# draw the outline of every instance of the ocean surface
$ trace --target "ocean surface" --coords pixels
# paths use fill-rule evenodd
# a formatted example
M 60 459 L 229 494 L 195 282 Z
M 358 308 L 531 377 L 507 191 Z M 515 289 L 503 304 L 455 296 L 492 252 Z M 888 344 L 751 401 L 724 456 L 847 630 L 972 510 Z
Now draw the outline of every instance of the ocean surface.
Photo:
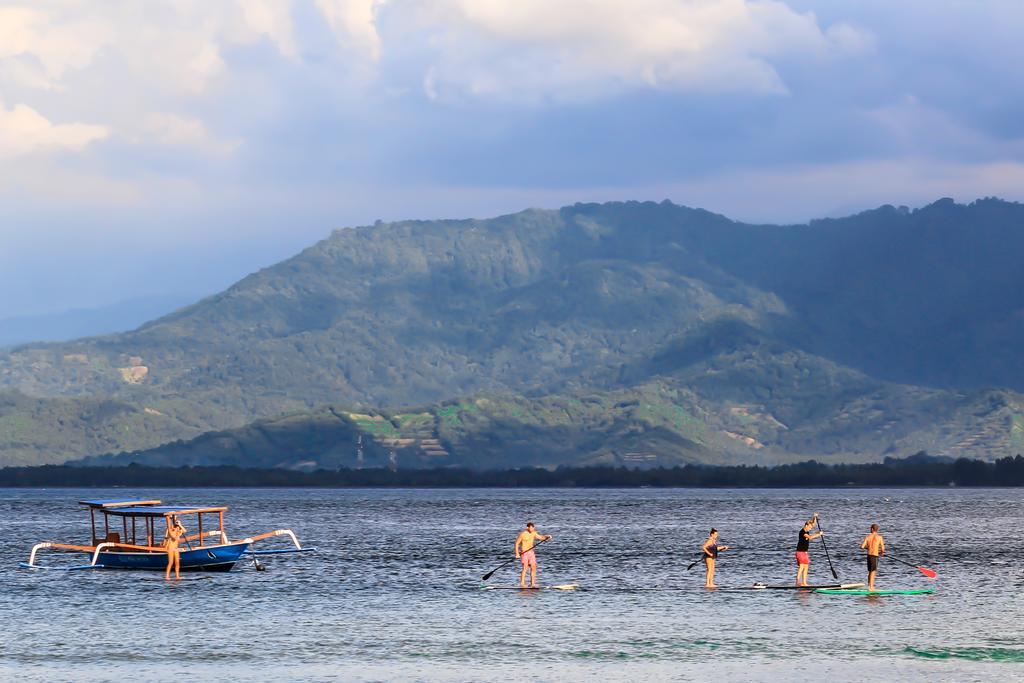
M 0 680 L 9 681 L 466 681 L 519 680 L 554 681 L 738 681 L 903 679 L 941 681 L 1024 680 L 1024 534 L 1024 491 L 1011 489 L 819 490 L 332 490 L 264 489 L 0 490 Z M 232 539 L 288 527 L 318 553 L 263 557 L 266 572 L 242 562 L 230 573 L 190 574 L 168 584 L 159 573 L 112 571 L 34 571 L 17 567 L 37 541 L 88 542 L 89 519 L 76 500 L 127 496 L 157 497 L 167 504 L 228 505 L 227 530 Z M 801 523 L 814 511 L 820 512 L 828 549 L 841 580 L 865 581 L 864 561 L 857 548 L 871 521 L 880 524 L 892 556 L 939 571 L 931 582 L 914 569 L 883 558 L 878 588 L 936 588 L 931 596 L 851 597 L 780 591 L 704 590 L 702 564 L 687 571 L 711 525 L 733 549 L 721 555 L 716 582 L 724 588 L 793 581 L 793 549 Z M 541 584 L 579 583 L 578 591 L 482 590 L 481 576 L 511 556 L 513 539 L 527 519 L 555 538 L 537 549 Z M 822 546 L 812 543 L 812 583 L 832 582 Z M 514 586 L 517 566 L 509 563 L 486 583 Z M 41 551 L 39 561 L 69 564 L 80 556 Z

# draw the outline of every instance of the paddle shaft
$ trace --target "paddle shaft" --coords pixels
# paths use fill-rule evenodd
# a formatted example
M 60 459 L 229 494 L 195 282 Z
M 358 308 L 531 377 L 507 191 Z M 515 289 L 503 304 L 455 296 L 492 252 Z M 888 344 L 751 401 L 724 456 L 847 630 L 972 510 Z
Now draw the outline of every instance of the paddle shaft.
M 937 576 L 937 572 L 928 568 L 917 565 L 886 554 L 884 557 L 897 562 L 914 568 L 929 578 L 934 578 Z
M 482 580 L 487 581 L 497 570 L 520 558 L 514 557 L 507 560 L 499 565 L 489 572 L 482 576 Z M 530 550 L 532 550 L 551 538 L 545 538 L 532 546 Z
M 831 561 L 830 557 L 824 537 L 824 533 L 820 525 L 820 521 L 816 520 L 816 524 L 819 530 L 822 535 L 819 537 L 822 543 L 830 569 L 834 579 L 838 580 L 838 576 Z

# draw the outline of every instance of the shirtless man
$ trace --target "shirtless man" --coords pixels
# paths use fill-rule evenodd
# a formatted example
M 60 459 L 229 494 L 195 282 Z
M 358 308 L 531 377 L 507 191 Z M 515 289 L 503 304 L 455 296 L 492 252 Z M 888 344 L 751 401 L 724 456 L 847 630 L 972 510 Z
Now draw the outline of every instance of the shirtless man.
M 810 561 L 809 554 L 809 542 L 822 536 L 823 532 L 815 533 L 810 533 L 817 521 L 819 515 L 815 512 L 811 519 L 806 521 L 799 533 L 798 542 L 795 555 L 798 568 L 796 576 L 796 585 L 803 586 L 807 586 Z
M 864 539 L 859 548 L 867 550 L 868 588 L 869 591 L 875 591 L 874 585 L 878 566 L 878 560 L 880 556 L 884 555 L 885 549 L 884 539 L 878 532 L 879 527 L 878 524 L 872 524 L 870 528 L 870 533 Z
M 514 545 L 515 557 L 521 559 L 522 566 L 519 586 L 526 589 L 525 581 L 527 569 L 531 570 L 531 588 L 537 588 L 537 566 L 535 553 L 533 549 L 536 541 L 549 541 L 553 536 L 539 534 L 536 530 L 533 522 L 527 522 L 525 530 L 518 535 Z

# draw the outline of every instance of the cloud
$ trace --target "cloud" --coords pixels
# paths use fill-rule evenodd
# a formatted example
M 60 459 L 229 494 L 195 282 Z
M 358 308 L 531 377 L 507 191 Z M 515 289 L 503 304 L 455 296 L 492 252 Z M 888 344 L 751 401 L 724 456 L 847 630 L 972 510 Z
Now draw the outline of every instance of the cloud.
M 812 13 L 796 13 L 783 3 L 769 0 L 636 0 L 626 3 L 615 0 L 561 0 L 555 4 L 546 0 L 429 0 L 423 10 L 432 32 L 434 58 L 423 83 L 429 96 L 436 98 L 446 94 L 507 100 L 540 99 L 568 100 L 606 97 L 632 87 L 707 92 L 746 92 L 780 95 L 788 90 L 773 61 L 859 49 L 870 40 L 859 30 L 843 23 L 823 32 Z
M 241 6 L 243 20 L 240 25 L 243 29 L 237 38 L 242 41 L 250 41 L 255 37 L 265 37 L 271 41 L 285 57 L 294 58 L 298 55 L 289 3 L 278 0 L 247 0 Z
M 62 145 L 67 151 L 84 150 L 83 138 L 96 139 L 98 129 L 77 126 L 49 130 L 30 115 L 37 111 L 62 111 L 62 118 L 89 119 L 106 131 L 104 137 L 136 144 L 183 145 L 201 152 L 224 153 L 240 144 L 234 121 L 226 126 L 215 125 L 223 115 L 236 116 L 232 95 L 272 97 L 282 71 L 301 72 L 305 66 L 303 48 L 311 42 L 310 15 L 330 32 L 346 60 L 371 63 L 380 56 L 381 44 L 375 25 L 376 0 L 225 0 L 213 3 L 202 0 L 167 0 L 141 4 L 112 2 L 96 3 L 74 0 L 43 0 L 0 8 L 0 91 L 13 111 L 6 126 L 33 126 L 37 138 L 48 143 L 6 141 L 5 146 L 24 155 Z M 256 111 L 276 104 L 271 100 L 249 102 Z M 304 26 L 296 26 L 296 17 L 306 20 Z
M 849 23 L 837 23 L 829 26 L 826 32 L 827 39 L 840 51 L 849 54 L 867 53 L 877 48 L 877 38 L 871 33 Z
M 668 198 L 755 220 L 795 219 L 888 202 L 928 201 L 935 195 L 997 194 L 1022 200 L 1019 168 L 1024 161 L 1024 46 L 1015 29 L 1024 21 L 1024 5 L 993 0 L 963 3 L 791 0 L 150 0 L 0 2 L 0 202 L 0 238 L 50 220 L 51 235 L 76 230 L 116 243 L 113 231 L 129 232 L 139 244 L 191 240 L 196 244 L 239 244 L 238 235 L 302 234 L 302 241 L 337 226 L 383 218 L 479 215 L 593 199 Z
M 103 22 L 84 18 L 60 18 L 56 13 L 27 7 L 0 7 L 0 60 L 13 60 L 22 64 L 18 72 L 31 86 L 52 87 L 69 71 L 82 69 L 89 65 L 100 48 L 111 39 L 111 31 Z
M 155 144 L 172 147 L 188 147 L 213 154 L 226 155 L 234 151 L 241 143 L 236 139 L 219 139 L 213 136 L 201 120 L 162 112 L 155 112 L 148 115 L 138 123 L 138 135 L 131 140 L 136 144 Z
M 341 46 L 351 46 L 367 55 L 373 62 L 380 58 L 381 51 L 381 41 L 376 24 L 376 13 L 386 0 L 315 0 L 315 4 L 324 17 Z
M 30 107 L 20 103 L 8 111 L 0 101 L 0 158 L 10 158 L 37 152 L 74 151 L 82 150 L 92 142 L 105 138 L 111 133 L 106 127 L 98 125 L 79 123 L 55 124 Z

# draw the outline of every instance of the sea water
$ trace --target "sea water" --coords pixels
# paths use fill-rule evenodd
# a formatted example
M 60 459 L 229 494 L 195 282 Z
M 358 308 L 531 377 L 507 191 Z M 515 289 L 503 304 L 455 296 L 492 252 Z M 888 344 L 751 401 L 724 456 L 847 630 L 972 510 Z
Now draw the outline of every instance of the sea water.
M 1022 491 L 1011 489 L 569 490 L 47 489 L 0 489 L 0 681 L 292 680 L 297 681 L 683 680 L 916 679 L 960 681 L 1024 679 Z M 264 572 L 243 561 L 230 573 L 184 574 L 181 582 L 165 582 L 161 573 L 112 571 L 54 572 L 18 568 L 37 541 L 88 542 L 88 514 L 75 506 L 78 499 L 140 496 L 182 505 L 228 505 L 227 530 L 232 539 L 288 527 L 318 553 L 263 557 Z M 939 571 L 931 582 L 914 569 L 883 558 L 877 587 L 937 589 L 931 596 L 853 597 L 782 591 L 703 590 L 703 565 L 687 570 L 712 525 L 731 549 L 721 554 L 716 582 L 723 587 L 792 583 L 795 571 L 793 552 L 801 524 L 818 510 L 832 562 L 842 581 L 865 581 L 864 559 L 857 547 L 872 521 L 880 524 L 891 555 Z M 579 583 L 580 591 L 481 591 L 481 576 L 512 555 L 514 537 L 528 519 L 555 538 L 537 549 L 541 584 Z M 822 545 L 812 542 L 811 582 L 833 582 Z M 512 585 L 518 581 L 518 566 L 512 562 L 491 576 L 488 585 Z M 39 562 L 71 564 L 83 557 L 43 551 Z

